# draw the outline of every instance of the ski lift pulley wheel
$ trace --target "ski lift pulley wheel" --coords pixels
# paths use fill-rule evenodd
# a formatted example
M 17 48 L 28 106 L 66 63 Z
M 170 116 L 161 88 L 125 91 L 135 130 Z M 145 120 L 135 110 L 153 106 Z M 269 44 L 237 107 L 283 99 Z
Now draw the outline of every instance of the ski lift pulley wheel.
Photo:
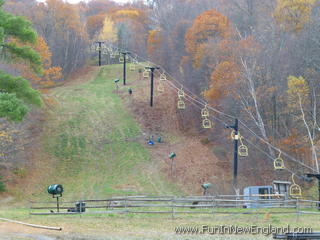
M 231 133 L 231 139 L 233 140 L 237 140 L 241 138 L 240 131 L 238 131 L 238 135 L 235 135 L 235 130 L 232 130 Z
M 231 133 L 231 139 L 235 140 L 235 130 L 232 130 Z
M 204 119 L 203 120 L 202 124 L 203 128 L 208 129 L 212 128 L 212 124 L 210 120 L 206 118 Z

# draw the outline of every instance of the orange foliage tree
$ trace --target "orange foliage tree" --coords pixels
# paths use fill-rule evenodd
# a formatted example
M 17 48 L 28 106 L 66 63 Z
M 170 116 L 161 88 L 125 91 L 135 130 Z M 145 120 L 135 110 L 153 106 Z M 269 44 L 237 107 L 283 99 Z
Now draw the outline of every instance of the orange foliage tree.
M 150 30 L 149 33 L 147 43 L 147 48 L 148 56 L 157 56 L 161 54 L 156 52 L 159 52 L 161 45 L 161 31 L 157 30 Z
M 90 37 L 91 38 L 92 38 L 99 32 L 100 32 L 104 25 L 104 21 L 106 17 L 106 14 L 102 13 L 99 13 L 99 14 L 91 16 L 90 15 L 87 19 L 87 23 L 86 24 L 88 33 Z
M 230 23 L 227 17 L 223 15 L 214 9 L 201 13 L 194 21 L 193 24 L 187 31 L 185 37 L 185 41 L 186 51 L 192 56 L 193 64 L 195 68 L 200 68 L 202 60 L 206 54 L 206 46 L 209 41 L 213 41 L 218 42 L 231 36 L 231 30 Z
M 46 42 L 43 37 L 38 37 L 37 39 L 37 43 L 32 46 L 39 54 L 40 55 L 44 70 L 42 75 L 41 76 L 37 74 L 33 71 L 27 66 L 23 64 L 21 64 L 17 65 L 17 66 L 20 71 L 22 76 L 30 81 L 35 87 L 42 88 L 46 88 L 50 87 L 54 85 L 56 81 L 62 79 L 61 67 L 53 67 L 52 64 L 51 60 L 52 54 Z
M 87 56 L 86 50 L 88 45 L 88 39 L 84 21 L 83 23 L 77 5 L 67 3 L 61 0 L 46 0 L 46 2 L 37 4 L 31 17 L 31 19 L 40 35 L 45 39 L 52 53 L 52 63 L 61 67 L 62 71 L 65 76 L 80 68 L 85 64 Z
M 211 75 L 209 88 L 208 90 L 204 92 L 204 94 L 206 98 L 214 101 L 218 101 L 221 97 L 234 94 L 234 91 L 230 90 L 230 87 L 235 85 L 236 80 L 240 78 L 240 73 L 239 66 L 232 60 L 228 61 L 223 61 L 218 64 L 215 68 Z
M 212 68 L 213 70 L 210 76 L 209 85 L 208 89 L 203 93 L 206 98 L 216 103 L 223 97 L 229 95 L 233 95 L 233 86 L 235 86 L 236 80 L 240 78 L 240 69 L 236 58 L 237 44 L 234 38 L 233 30 L 227 17 L 223 15 L 214 9 L 202 13 L 195 19 L 192 25 L 187 31 L 185 37 L 185 42 L 186 50 L 191 56 L 194 68 L 198 69 L 203 65 L 202 62 L 205 57 L 207 59 L 205 68 Z

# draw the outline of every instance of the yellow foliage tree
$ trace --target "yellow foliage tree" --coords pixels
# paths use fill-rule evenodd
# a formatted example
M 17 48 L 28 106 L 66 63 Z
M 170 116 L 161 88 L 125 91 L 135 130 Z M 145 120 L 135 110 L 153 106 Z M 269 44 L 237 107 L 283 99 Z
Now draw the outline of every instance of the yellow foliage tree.
M 135 18 L 139 17 L 140 14 L 138 10 L 132 9 L 122 9 L 124 10 L 119 10 L 114 14 L 117 16 L 125 16 L 131 18 Z
M 277 0 L 277 4 L 276 8 L 274 12 L 274 16 L 280 27 L 289 32 L 299 32 L 304 26 L 309 21 L 312 9 L 313 6 L 316 1 L 317 0 Z
M 298 109 L 302 106 L 308 103 L 308 98 L 310 90 L 305 79 L 302 77 L 289 76 L 288 79 L 288 88 L 287 92 L 288 96 L 288 104 L 289 108 L 294 109 Z
M 114 22 L 108 16 L 104 19 L 103 26 L 103 27 L 99 36 L 100 39 L 103 40 L 108 41 L 112 43 L 116 42 L 117 40 L 117 31 L 114 25 Z

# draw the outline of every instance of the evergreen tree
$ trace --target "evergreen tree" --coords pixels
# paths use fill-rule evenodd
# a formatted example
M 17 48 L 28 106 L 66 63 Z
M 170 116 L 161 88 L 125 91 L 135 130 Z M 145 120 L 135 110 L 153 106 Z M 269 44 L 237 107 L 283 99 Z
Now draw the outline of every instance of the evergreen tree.
M 36 51 L 26 44 L 36 42 L 37 36 L 36 32 L 32 28 L 31 23 L 22 17 L 18 16 L 14 16 L 4 11 L 3 8 L 4 1 L 0 0 L 0 60 L 4 61 L 8 63 L 13 63 L 19 61 L 24 61 L 37 73 L 42 74 L 42 68 L 41 59 L 39 55 Z M 0 118 L 5 117 L 10 120 L 19 121 L 23 119 L 28 109 L 26 104 L 31 104 L 39 106 L 41 105 L 41 100 L 40 93 L 32 88 L 28 81 L 20 77 L 14 77 L 0 70 Z
M 6 191 L 6 189 L 5 185 L 2 180 L 2 176 L 0 174 L 0 193 Z

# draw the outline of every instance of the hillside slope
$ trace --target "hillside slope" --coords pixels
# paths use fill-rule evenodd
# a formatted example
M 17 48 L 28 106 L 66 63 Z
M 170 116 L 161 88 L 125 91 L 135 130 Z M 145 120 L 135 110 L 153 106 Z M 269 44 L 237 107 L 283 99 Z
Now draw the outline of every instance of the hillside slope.
M 158 170 L 158 163 L 153 161 L 138 125 L 132 116 L 127 112 L 119 95 L 115 92 L 113 79 L 119 78 L 121 68 L 118 64 L 97 69 L 91 74 L 92 78 L 86 81 L 82 81 L 55 89 L 46 96 L 48 105 L 48 117 L 46 121 L 39 151 L 35 155 L 34 163 L 26 179 L 22 179 L 18 186 L 10 191 L 14 194 L 23 198 L 29 197 L 37 199 L 49 198 L 45 188 L 50 184 L 58 183 L 63 185 L 65 189 L 64 199 L 91 198 L 105 197 L 110 195 L 141 194 L 173 194 L 179 192 L 175 186 L 167 181 Z M 25 187 L 30 190 L 25 192 Z M 131 74 L 132 78 L 136 77 Z

